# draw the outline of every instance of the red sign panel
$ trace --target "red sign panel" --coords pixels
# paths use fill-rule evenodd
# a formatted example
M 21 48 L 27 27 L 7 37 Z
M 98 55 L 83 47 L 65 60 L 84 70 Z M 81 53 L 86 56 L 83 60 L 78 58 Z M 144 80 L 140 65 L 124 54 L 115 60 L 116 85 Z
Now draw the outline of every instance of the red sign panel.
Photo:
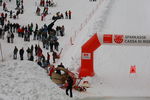
M 112 43 L 112 36 L 114 35 L 110 34 L 104 34 L 103 37 L 103 43 Z
M 82 53 L 82 59 L 91 59 L 91 53 Z
M 130 69 L 130 74 L 136 73 L 136 66 L 134 65 L 135 66 L 131 66 Z

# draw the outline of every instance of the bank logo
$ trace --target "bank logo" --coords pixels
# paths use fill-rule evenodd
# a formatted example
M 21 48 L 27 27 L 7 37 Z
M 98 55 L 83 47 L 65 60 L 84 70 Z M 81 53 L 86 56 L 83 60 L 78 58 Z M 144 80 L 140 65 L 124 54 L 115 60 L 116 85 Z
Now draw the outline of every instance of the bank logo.
M 123 35 L 114 35 L 114 39 L 115 43 L 120 44 L 123 42 Z

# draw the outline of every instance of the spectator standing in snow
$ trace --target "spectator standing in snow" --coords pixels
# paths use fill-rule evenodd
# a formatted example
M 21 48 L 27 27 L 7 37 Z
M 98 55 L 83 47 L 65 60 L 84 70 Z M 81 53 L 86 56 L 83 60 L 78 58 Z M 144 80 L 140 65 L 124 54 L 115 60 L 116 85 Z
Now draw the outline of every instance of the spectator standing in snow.
M 13 54 L 14 52 L 13 58 L 16 59 L 17 59 L 17 55 L 18 51 L 17 47 L 15 46 L 14 50 Z
M 28 61 L 30 59 L 31 53 L 31 49 L 28 47 L 27 51 L 26 49 L 27 55 Z
M 63 36 L 64 36 L 64 34 L 65 28 L 63 24 L 60 30 L 60 35 Z
M 65 14 L 65 18 L 68 19 L 68 12 L 66 10 Z
M 7 42 L 10 43 L 11 34 L 8 30 L 7 37 Z
M 55 63 L 55 59 L 57 58 L 57 54 L 54 50 L 52 54 L 53 58 L 53 63 Z
M 2 34 L 1 32 L 2 36 L 1 38 L 4 40 L 5 32 L 2 28 Z
M 53 52 L 54 40 L 50 40 L 50 52 Z
M 32 61 L 34 61 L 34 57 L 35 56 L 31 55 L 29 60 Z
M 20 56 L 20 60 L 23 60 L 24 51 L 23 47 L 22 50 L 21 48 L 19 52 Z
M 35 54 L 37 57 L 37 53 L 38 47 L 36 43 L 35 48 Z
M 0 18 L 0 22 L 2 27 L 3 28 L 5 21 L 4 14 L 2 13 Z
M 34 49 L 33 45 L 31 45 L 31 55 L 33 55 L 33 49 Z
M 7 3 L 3 2 L 3 9 L 4 11 L 8 8 L 6 8 L 6 4 Z
M 25 6 L 21 5 L 20 13 L 23 14 L 24 12 L 24 7 Z
M 39 45 L 37 51 L 37 56 L 40 61 L 41 59 L 41 58 L 43 54 L 42 55 L 42 50 Z
M 20 0 L 16 0 L 16 5 L 18 9 L 20 5 Z
M 2 6 L 2 2 L 4 1 L 0 0 L 0 6 Z
M 64 20 L 64 16 L 63 13 L 60 14 L 62 20 L 63 18 Z
M 54 42 L 54 47 L 57 52 L 58 50 L 59 42 L 56 40 Z
M 20 10 L 19 8 L 16 13 L 16 18 L 19 18 Z
M 69 95 L 68 92 L 69 91 L 70 91 L 70 97 L 73 97 L 72 92 L 73 80 L 71 76 L 68 76 L 67 81 L 68 85 L 66 89 L 66 95 Z
M 10 18 L 12 18 L 12 13 L 13 15 L 12 9 L 9 14 Z
M 42 10 L 38 7 L 37 6 L 36 13 L 39 17 L 40 15 L 40 11 Z
M 50 64 L 50 55 L 47 51 L 47 63 Z
M 11 31 L 11 38 L 10 36 L 11 42 L 12 44 L 14 41 L 14 35 Z
M 69 19 L 71 19 L 71 15 L 72 13 L 70 9 L 68 13 L 69 15 Z
M 7 13 L 5 13 L 4 20 L 7 21 Z

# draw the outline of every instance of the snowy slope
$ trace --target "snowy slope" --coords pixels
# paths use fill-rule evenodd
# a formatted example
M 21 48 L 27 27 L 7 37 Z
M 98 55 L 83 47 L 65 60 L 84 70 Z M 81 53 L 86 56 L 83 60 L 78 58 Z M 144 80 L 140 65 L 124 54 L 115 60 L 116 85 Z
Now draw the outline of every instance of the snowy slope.
M 36 6 L 39 2 L 35 0 L 24 0 L 25 6 L 25 14 L 20 16 L 19 20 L 11 20 L 11 22 L 18 22 L 23 25 L 31 24 L 31 22 L 40 24 L 38 25 L 42 27 L 45 23 L 48 24 L 52 21 L 50 17 L 58 11 L 62 11 L 63 14 L 67 10 L 72 10 L 73 16 L 71 20 L 60 20 L 56 23 L 54 27 L 58 25 L 64 25 L 66 28 L 65 33 L 65 37 L 59 37 L 60 46 L 64 48 L 62 53 L 61 58 L 56 64 L 63 62 L 65 66 L 75 72 L 80 66 L 80 55 L 81 46 L 90 38 L 93 33 L 98 33 L 103 34 L 107 33 L 114 34 L 144 34 L 148 35 L 150 30 L 149 27 L 149 21 L 150 16 L 149 9 L 150 0 L 99 0 L 96 2 L 90 2 L 87 0 L 55 0 L 58 6 L 50 9 L 50 13 L 43 22 L 40 21 L 40 17 L 35 15 Z M 150 96 L 150 85 L 149 87 L 150 79 L 148 76 L 150 76 L 149 69 L 150 71 L 150 62 L 149 64 L 150 57 L 149 55 L 150 47 L 114 46 L 101 46 L 95 53 L 95 61 L 94 65 L 96 76 L 92 78 L 87 78 L 84 80 L 88 80 L 92 87 L 86 90 L 88 91 L 84 93 L 80 93 L 76 91 L 73 91 L 74 95 L 74 99 L 91 96 L 99 96 L 103 97 L 114 96 Z M 44 71 L 35 64 L 27 61 L 12 61 L 12 52 L 15 45 L 20 49 L 22 47 L 26 48 L 32 44 L 38 43 L 38 41 L 24 42 L 19 38 L 15 38 L 15 44 L 7 44 L 5 40 L 0 40 L 1 44 L 2 44 L 3 54 L 5 62 L 0 64 L 0 68 L 2 69 L 2 73 L 0 73 L 0 79 L 3 80 L 0 84 L 2 89 L 0 91 L 0 99 L 9 100 L 19 100 L 24 98 L 26 100 L 47 100 L 51 98 L 50 100 L 59 100 L 68 99 L 65 94 L 65 91 L 61 90 L 54 84 L 49 79 Z M 129 75 L 130 65 L 136 65 L 137 69 L 137 74 L 133 75 Z M 81 31 L 80 29 L 81 24 L 84 24 L 85 19 L 89 19 L 86 24 Z M 13 3 L 9 4 L 11 9 L 14 9 L 15 2 L 11 2 Z M 74 45 L 70 46 L 70 37 L 73 37 L 73 41 Z M 94 9 L 94 12 L 90 18 L 88 16 Z M 22 84 L 27 85 L 25 89 Z M 44 54 L 49 51 L 44 50 Z M 41 88 L 33 87 L 35 86 L 39 86 Z M 42 88 L 44 92 L 38 92 L 42 90 Z M 0 12 L 2 9 L 0 6 Z M 18 86 L 15 86 L 17 82 Z M 99 1 L 104 1 L 100 3 Z M 27 82 L 26 84 L 23 82 Z M 24 91 L 20 90 L 24 89 Z
M 95 71 L 98 77 L 100 77 L 102 84 L 100 87 L 99 93 L 103 96 L 150 96 L 149 92 L 150 88 L 149 84 L 150 82 L 150 77 L 149 79 L 150 71 L 149 73 L 150 67 L 150 62 L 149 64 L 150 57 L 149 53 L 150 49 L 150 47 L 142 46 L 103 46 L 99 48 L 98 48 L 96 52 L 95 53 Z M 148 11 L 149 7 L 148 3 L 150 3 L 150 1 L 148 0 L 113 0 L 113 3 L 107 17 L 102 29 L 98 31 L 101 35 L 106 33 L 111 34 L 141 34 L 150 35 L 149 33 L 150 31 L 149 27 L 150 23 L 150 12 Z M 137 73 L 134 75 L 129 75 L 130 67 L 134 65 L 135 65 L 137 69 Z
M 3 100 L 54 100 L 63 99 L 61 98 L 68 100 L 69 98 L 62 89 L 58 88 L 50 79 L 47 75 L 45 70 L 41 68 L 36 64 L 32 62 L 26 61 L 21 61 L 23 62 L 17 61 L 6 61 L 8 62 L 1 63 L 0 66 L 1 71 L 0 76 L 0 99 Z
M 150 68 L 150 62 L 149 64 L 150 57 L 149 53 L 150 49 L 150 47 L 146 46 L 106 46 L 104 45 L 97 49 L 95 53 L 95 58 L 94 65 L 96 75 L 94 78 L 90 78 L 86 79 L 89 80 L 92 86 L 93 87 L 89 89 L 88 88 L 89 92 L 88 96 L 135 96 L 137 97 L 142 96 L 150 96 L 149 92 L 150 88 L 149 84 L 150 82 L 150 78 L 148 77 L 150 74 L 149 72 Z M 149 32 L 150 32 L 149 28 L 150 24 L 149 22 L 150 14 L 148 10 L 150 1 L 148 0 L 117 0 L 109 1 L 106 0 L 104 4 L 103 3 L 103 8 L 100 7 L 100 8 L 94 16 L 90 23 L 91 24 L 86 26 L 86 27 L 76 39 L 75 43 L 77 43 L 72 48 L 68 54 L 68 55 L 73 51 L 77 52 L 72 56 L 76 59 L 71 62 L 75 62 L 76 63 L 71 66 L 77 67 L 75 66 L 80 66 L 80 56 L 77 55 L 80 54 L 80 53 L 81 48 L 78 52 L 75 48 L 79 48 L 83 45 L 86 40 L 88 40 L 92 33 L 106 34 L 133 34 L 150 35 Z M 132 75 L 133 74 L 129 74 L 130 68 L 130 67 L 135 65 L 137 69 L 137 73 Z
M 38 41 L 33 41 L 31 36 L 31 42 L 24 42 L 23 39 L 17 37 L 16 33 L 15 36 L 14 44 L 8 44 L 6 41 L 6 34 L 4 40 L 0 40 L 3 56 L 4 62 L 0 62 L 1 73 L 0 76 L 0 99 L 5 100 L 58 100 L 67 99 L 70 97 L 66 96 L 65 91 L 60 89 L 53 83 L 52 82 L 47 75 L 47 73 L 35 63 L 33 62 L 26 61 L 27 60 L 26 51 L 25 54 L 25 61 L 21 61 L 19 60 L 19 56 L 17 61 L 13 61 L 12 59 L 12 55 L 14 47 L 15 45 L 19 49 L 23 47 L 25 50 L 33 44 L 38 44 L 42 45 L 42 43 Z M 73 14 L 72 19 L 73 20 L 65 20 L 67 19 L 57 21 L 56 25 L 54 27 L 58 25 L 64 25 L 66 28 L 65 33 L 65 37 L 59 37 L 60 45 L 60 46 L 64 48 L 64 49 L 63 53 L 70 45 L 69 40 L 75 30 L 78 30 L 79 26 L 88 14 L 88 13 L 92 11 L 94 7 L 97 3 L 96 2 L 90 3 L 89 1 L 83 0 L 79 2 L 72 0 L 61 1 L 57 0 L 55 2 L 57 3 L 57 7 L 51 8 L 50 9 L 50 14 L 46 17 L 44 21 L 42 22 L 40 17 L 35 15 L 36 6 L 38 5 L 39 1 L 33 0 L 24 0 L 24 7 L 25 9 L 24 14 L 19 16 L 19 19 L 15 20 L 11 19 L 7 19 L 11 22 L 16 22 L 22 25 L 27 25 L 31 23 L 32 22 L 33 24 L 38 23 L 40 27 L 44 25 L 46 23 L 47 25 L 52 21 L 51 18 L 56 12 L 61 11 L 62 11 L 63 14 L 66 10 L 71 10 Z M 5 0 L 7 4 L 8 10 L 12 9 L 14 12 L 15 6 L 15 2 L 10 3 L 6 0 Z M 73 91 L 74 93 L 73 95 L 75 99 L 86 96 L 86 94 L 81 94 L 77 91 Z M 69 67 L 65 61 L 64 63 L 65 67 Z M 44 54 L 49 51 L 45 50 L 44 49 Z M 0 6 L 0 11 L 3 12 L 1 7 Z M 85 8 L 82 4 L 86 4 Z

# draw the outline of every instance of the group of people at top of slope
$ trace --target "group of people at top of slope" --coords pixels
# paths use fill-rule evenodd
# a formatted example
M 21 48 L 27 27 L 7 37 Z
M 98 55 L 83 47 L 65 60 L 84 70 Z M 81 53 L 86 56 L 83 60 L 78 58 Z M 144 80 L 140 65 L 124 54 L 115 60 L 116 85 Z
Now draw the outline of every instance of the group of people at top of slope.
M 39 6 L 37 6 L 36 13 L 38 16 L 41 16 L 41 21 L 43 21 L 46 16 L 47 14 L 48 16 L 48 12 L 49 8 L 48 8 L 51 3 L 54 4 L 55 3 L 52 3 L 54 1 L 48 0 L 44 1 L 46 0 L 41 0 L 40 2 L 40 6 L 44 7 L 43 11 L 41 14 L 41 10 Z M 69 11 L 65 11 L 65 13 L 63 14 L 64 13 L 56 12 L 56 14 L 52 16 L 52 20 L 60 19 L 64 19 L 64 14 L 65 14 L 65 19 L 71 19 L 72 12 L 70 11 L 72 10 L 67 10 Z
M 56 30 L 52 28 L 49 30 L 48 31 L 48 26 L 44 25 L 42 28 L 38 29 L 38 25 L 36 24 L 35 32 L 34 30 L 33 32 L 33 25 L 31 22 L 31 26 L 29 23 L 28 26 L 22 26 L 17 23 L 12 23 L 8 20 L 7 19 L 7 15 L 8 11 L 10 14 L 10 18 L 15 17 L 11 14 L 13 14 L 12 10 L 10 11 L 9 12 L 4 1 L 3 3 L 2 1 L 3 5 L 3 10 L 7 13 L 1 13 L 0 20 L 1 27 L 0 28 L 0 38 L 3 39 L 5 38 L 5 34 L 7 34 L 7 42 L 10 43 L 10 42 L 13 43 L 14 41 L 14 37 L 15 37 L 17 33 L 19 38 L 20 37 L 24 38 L 24 41 L 30 41 L 30 36 L 34 33 L 33 38 L 33 40 L 38 40 L 42 41 L 43 45 L 43 49 L 44 48 L 48 49 L 50 45 L 50 52 L 53 52 L 52 57 L 53 55 L 53 63 L 55 63 L 56 55 L 57 57 L 57 52 L 55 52 L 55 50 L 58 51 L 59 42 L 57 40 L 57 36 L 64 36 L 64 32 L 65 30 L 64 25 L 56 27 Z M 39 46 L 35 45 L 35 55 L 38 57 L 37 62 L 39 65 L 43 67 L 43 68 L 49 64 L 50 64 L 50 55 L 51 54 L 47 53 L 47 58 L 46 60 L 44 54 L 40 55 L 42 49 Z M 20 60 L 24 60 L 24 53 L 25 51 L 23 47 L 19 49 L 15 45 L 13 52 L 13 59 L 17 59 L 18 52 L 19 52 L 20 58 Z M 34 47 L 32 44 L 30 49 L 29 46 L 26 50 L 27 54 L 27 59 L 31 61 L 34 61 L 34 57 L 33 52 Z M 16 13 L 17 17 L 20 13 L 18 11 L 23 10 L 23 0 L 16 0 L 16 5 L 17 5 L 16 9 L 18 9 L 17 11 Z M 72 82 L 70 78 L 68 78 L 68 86 L 66 90 L 66 94 L 68 95 L 68 91 L 70 90 L 70 95 L 72 98 Z M 67 12 L 66 10 L 66 19 L 71 19 L 71 11 Z M 0 5 L 1 5 L 1 1 L 3 0 L 0 0 Z M 53 19 L 54 21 L 58 19 Z M 10 0 L 9 0 L 10 2 L 12 1 Z
M 0 6 L 4 7 L 3 8 L 4 13 L 5 12 L 4 16 L 5 15 L 9 14 L 9 17 L 14 19 L 19 18 L 19 15 L 24 13 L 24 7 L 23 0 L 16 0 L 16 8 L 15 9 L 16 11 L 11 10 L 13 9 L 9 10 L 7 4 L 7 3 L 2 0 L 0 2 Z M 5 16 L 5 20 L 7 20 L 7 16 Z M 8 1 L 11 2 L 11 0 Z

